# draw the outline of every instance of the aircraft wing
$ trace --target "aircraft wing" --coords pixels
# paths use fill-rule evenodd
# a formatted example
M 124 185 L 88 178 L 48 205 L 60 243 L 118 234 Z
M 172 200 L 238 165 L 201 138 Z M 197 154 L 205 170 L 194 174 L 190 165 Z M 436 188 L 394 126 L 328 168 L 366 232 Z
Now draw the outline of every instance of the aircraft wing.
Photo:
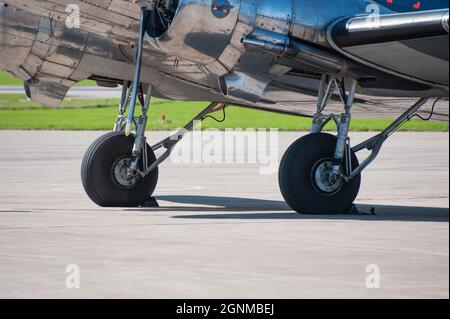
M 334 48 L 351 59 L 379 70 L 388 73 L 418 82 L 448 86 L 449 82 L 449 9 L 393 14 L 377 16 L 361 16 L 342 19 L 333 24 L 328 31 L 328 41 Z

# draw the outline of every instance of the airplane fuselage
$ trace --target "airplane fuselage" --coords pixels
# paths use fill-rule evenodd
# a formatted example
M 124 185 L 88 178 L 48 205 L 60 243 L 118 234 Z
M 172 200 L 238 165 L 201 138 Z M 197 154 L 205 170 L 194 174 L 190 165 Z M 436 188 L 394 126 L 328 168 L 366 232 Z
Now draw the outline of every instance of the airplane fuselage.
M 76 82 L 89 78 L 107 86 L 122 85 L 120 108 L 113 130 L 96 140 L 87 151 L 82 163 L 81 175 L 84 189 L 91 200 L 101 207 L 137 207 L 144 204 L 155 191 L 159 176 L 158 168 L 169 157 L 177 143 L 212 112 L 226 109 L 229 104 L 279 111 L 281 101 L 295 103 L 305 94 L 317 96 L 317 103 L 313 103 L 300 115 L 312 117 L 311 133 L 297 140 L 287 151 L 280 164 L 279 179 L 281 193 L 292 210 L 302 214 L 345 214 L 350 212 L 361 187 L 361 174 L 378 156 L 386 140 L 406 122 L 416 116 L 434 98 L 430 119 L 435 113 L 435 105 L 449 93 L 449 12 L 443 1 L 361 0 L 174 0 L 120 1 L 0 0 L 0 67 L 24 80 L 27 94 L 30 98 L 45 105 L 57 106 Z M 360 97 L 358 92 L 370 96 L 415 97 L 419 98 L 379 134 L 355 146 L 350 143 L 350 125 L 355 112 L 354 107 Z M 199 100 L 211 102 L 206 108 L 175 134 L 152 146 L 148 145 L 145 135 L 153 96 L 182 100 Z M 322 132 L 328 123 L 335 123 L 338 135 Z M 362 161 L 356 155 L 366 149 L 370 154 Z M 340 106 L 336 113 L 328 108 L 333 100 Z M 378 108 L 376 103 L 362 110 L 365 115 L 369 107 Z M 166 149 L 160 157 L 153 152 Z
M 154 84 L 155 96 L 181 100 L 209 100 L 232 102 L 242 97 L 225 93 L 218 79 L 231 69 L 240 70 L 262 66 L 261 73 L 274 72 L 274 76 L 263 80 L 269 83 L 260 97 L 257 92 L 253 95 L 262 103 L 276 103 L 277 99 L 272 93 L 282 86 L 294 94 L 300 93 L 316 94 L 320 78 L 314 76 L 315 66 L 311 69 L 300 62 L 293 65 L 283 61 L 274 69 L 272 59 L 255 59 L 253 55 L 243 52 L 241 47 L 236 50 L 230 44 L 234 35 L 238 41 L 256 29 L 309 46 L 341 56 L 333 51 L 327 38 L 327 27 L 335 20 L 349 16 L 369 13 L 367 1 L 359 0 L 319 0 L 315 1 L 293 0 L 259 0 L 256 7 L 246 0 L 230 0 L 231 28 L 221 24 L 228 18 L 207 17 L 211 24 L 187 28 L 184 22 L 180 24 L 179 30 L 188 32 L 181 42 L 174 44 L 160 40 L 163 50 L 151 45 L 146 48 L 144 54 L 142 82 Z M 67 28 L 67 22 L 71 14 L 66 4 L 59 1 L 33 1 L 2 0 L 0 4 L 0 69 L 5 70 L 26 81 L 29 94 L 32 99 L 46 105 L 56 106 L 60 103 L 69 88 L 77 82 L 89 78 L 96 80 L 102 85 L 114 85 L 133 78 L 135 47 L 139 17 L 139 7 L 131 1 L 123 8 L 113 4 L 105 7 L 94 1 L 70 1 L 80 9 L 81 21 L 79 28 Z M 434 87 L 433 73 L 424 81 L 414 81 L 413 76 L 400 77 L 369 66 L 359 64 L 362 73 L 366 73 L 371 80 L 361 84 L 358 89 L 362 94 L 413 97 L 448 95 L 448 83 Z M 420 1 L 420 5 L 411 0 L 377 0 L 381 14 L 396 11 L 417 11 L 449 7 L 447 1 Z M 408 46 L 401 43 L 395 48 L 401 47 L 408 56 L 432 56 L 421 44 Z M 433 56 L 434 69 L 442 70 L 441 63 L 448 66 L 448 56 Z M 211 0 L 201 0 L 198 8 L 207 7 L 206 12 L 210 12 Z M 187 7 L 196 1 L 184 1 Z M 218 33 L 207 33 L 213 29 L 217 29 Z M 402 74 L 408 71 L 401 67 Z M 248 105 L 257 101 L 249 100 Z M 171 27 L 176 28 L 176 20 Z M 437 78 L 447 78 L 441 74 Z M 238 87 L 235 92 L 243 91 Z M 242 29 L 231 29 L 237 26 Z

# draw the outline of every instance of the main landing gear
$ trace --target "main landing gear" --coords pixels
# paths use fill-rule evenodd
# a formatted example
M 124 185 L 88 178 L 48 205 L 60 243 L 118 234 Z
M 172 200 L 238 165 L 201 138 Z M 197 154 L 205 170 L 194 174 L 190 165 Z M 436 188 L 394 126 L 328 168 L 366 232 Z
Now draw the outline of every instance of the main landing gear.
M 113 131 L 101 137 L 90 146 L 83 160 L 81 174 L 84 188 L 90 199 L 98 205 L 104 207 L 137 207 L 143 205 L 150 200 L 158 181 L 158 168 L 170 155 L 175 147 L 188 132 L 192 131 L 196 124 L 204 120 L 209 114 L 224 109 L 226 105 L 213 102 L 177 133 L 150 147 L 146 141 L 145 132 L 147 121 L 147 115 L 150 104 L 151 92 L 151 86 L 147 90 L 147 94 L 142 95 L 142 84 L 138 90 L 138 94 L 142 109 L 142 116 L 132 118 L 132 122 L 136 127 L 136 134 L 127 133 L 127 116 L 125 118 L 126 106 L 130 96 L 130 83 L 124 82 L 122 100 L 119 114 Z M 155 152 L 163 147 L 166 151 L 158 159 Z
M 356 146 L 351 146 L 349 135 L 352 108 L 358 81 L 350 79 L 339 79 L 333 75 L 324 75 L 321 81 L 317 109 L 310 135 L 300 139 L 289 148 L 281 163 L 279 178 L 281 191 L 288 204 L 298 213 L 311 214 L 340 214 L 348 212 L 357 196 L 360 188 L 362 171 L 376 159 L 385 141 L 408 120 L 426 103 L 427 99 L 421 99 L 378 135 Z M 199 122 L 205 119 L 209 113 L 223 109 L 227 106 L 213 102 L 177 133 L 151 147 L 147 144 L 145 133 L 152 94 L 152 86 L 141 84 L 141 63 L 146 21 L 154 19 L 155 0 L 146 0 L 141 15 L 141 28 L 135 64 L 136 68 L 133 82 L 124 82 L 119 114 L 113 132 L 100 137 L 87 151 L 82 164 L 82 177 L 83 185 L 89 197 L 100 206 L 115 207 L 133 207 L 142 205 L 149 200 L 155 189 L 158 181 L 158 166 L 168 158 L 177 143 Z M 329 101 L 337 91 L 344 105 L 344 112 L 339 116 L 323 114 Z M 338 136 L 322 133 L 323 129 L 332 120 L 337 126 Z M 364 149 L 371 151 L 370 155 L 360 164 L 356 154 Z M 135 106 L 139 100 L 141 107 L 142 115 L 135 117 Z M 158 159 L 154 152 L 164 147 L 167 151 Z M 137 129 L 132 133 L 133 125 Z
M 421 99 L 403 114 L 383 132 L 372 138 L 354 147 L 351 147 L 349 132 L 351 117 L 351 111 L 358 81 L 339 79 L 331 75 L 323 75 L 321 82 L 316 114 L 314 118 L 311 133 L 295 142 L 287 151 L 281 163 L 279 175 L 280 189 L 286 201 L 291 208 L 301 214 L 343 214 L 350 211 L 359 192 L 361 183 L 361 173 L 367 166 L 375 160 L 388 137 L 414 116 L 417 111 L 426 103 L 428 99 Z M 344 105 L 344 113 L 339 116 L 323 114 L 329 101 L 337 90 Z M 337 137 L 321 132 L 330 121 L 335 121 L 338 133 Z M 360 165 L 356 154 L 360 151 L 365 149 L 372 152 Z
M 158 181 L 158 166 L 168 158 L 177 143 L 200 122 L 204 120 L 210 113 L 224 109 L 227 105 L 212 103 L 207 107 L 182 129 L 177 133 L 151 147 L 148 145 L 145 134 L 148 118 L 148 112 L 151 105 L 152 85 L 142 85 L 141 80 L 141 67 L 145 29 L 145 21 L 152 17 L 155 1 L 148 1 L 147 7 L 142 8 L 141 17 L 141 26 L 140 35 L 135 62 L 136 67 L 134 82 L 124 81 L 122 88 L 122 94 L 119 113 L 113 131 L 101 137 L 93 143 L 87 151 L 82 163 L 81 173 L 83 186 L 87 194 L 93 202 L 103 207 L 138 207 L 150 200 Z M 135 117 L 135 106 L 139 101 L 142 115 Z M 164 147 L 166 150 L 161 157 L 157 158 L 154 152 Z M 134 126 L 136 133 L 131 133 Z

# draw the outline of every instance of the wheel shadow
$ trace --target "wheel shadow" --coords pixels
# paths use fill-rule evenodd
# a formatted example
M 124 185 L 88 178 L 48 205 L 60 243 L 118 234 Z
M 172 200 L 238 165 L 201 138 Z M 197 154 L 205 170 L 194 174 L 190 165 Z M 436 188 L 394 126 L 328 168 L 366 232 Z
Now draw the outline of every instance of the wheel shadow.
M 168 202 L 182 205 L 178 206 L 172 206 L 153 208 L 144 208 L 140 210 L 157 211 L 183 212 L 184 213 L 194 212 L 199 214 L 173 216 L 173 218 L 181 219 L 234 220 L 304 220 L 346 220 L 391 221 L 414 221 L 445 222 L 449 221 L 449 208 L 440 208 L 405 206 L 361 205 L 357 205 L 359 212 L 341 215 L 300 215 L 292 211 L 285 202 L 268 200 L 230 197 L 200 196 L 157 196 L 158 202 Z

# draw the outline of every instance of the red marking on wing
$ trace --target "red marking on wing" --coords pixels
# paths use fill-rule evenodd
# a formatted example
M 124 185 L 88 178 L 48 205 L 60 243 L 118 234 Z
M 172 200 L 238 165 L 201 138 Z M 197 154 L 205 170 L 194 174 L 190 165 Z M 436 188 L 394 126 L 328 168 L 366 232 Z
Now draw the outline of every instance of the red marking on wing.
M 418 3 L 413 4 L 413 8 L 418 10 L 421 9 L 421 1 L 416 2 Z

